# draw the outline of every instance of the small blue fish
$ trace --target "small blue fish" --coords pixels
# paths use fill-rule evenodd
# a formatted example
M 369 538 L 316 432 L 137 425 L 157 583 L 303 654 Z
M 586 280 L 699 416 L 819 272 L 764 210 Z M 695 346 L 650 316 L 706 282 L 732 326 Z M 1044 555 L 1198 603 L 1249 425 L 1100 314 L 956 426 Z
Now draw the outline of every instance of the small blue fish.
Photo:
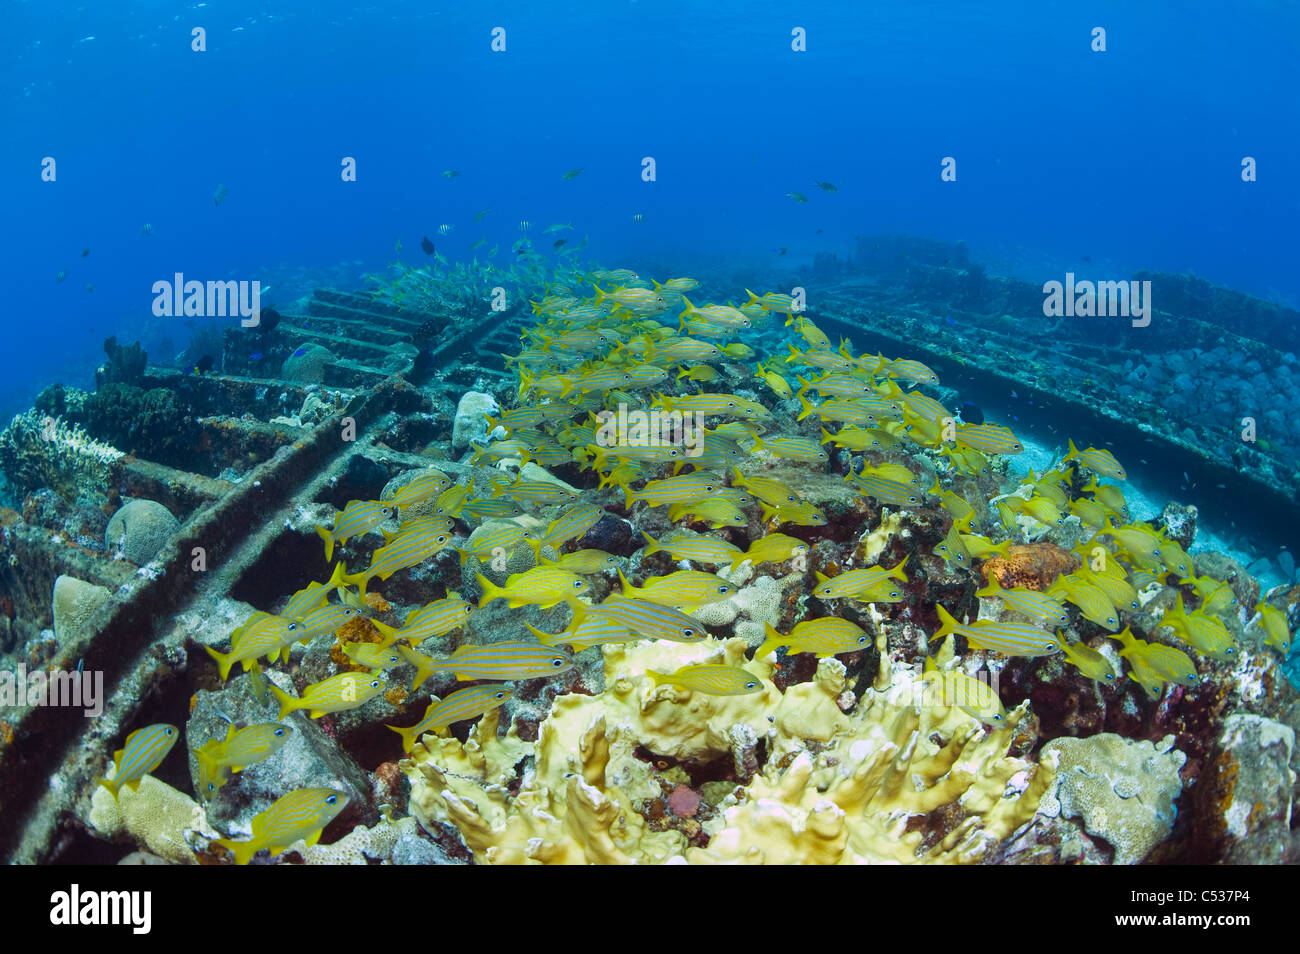
M 306 354 L 308 350 L 308 346 L 303 346 L 295 350 L 291 355 L 291 357 L 298 357 L 302 356 Z
M 259 360 L 263 357 L 263 353 L 259 352 L 249 355 L 249 360 L 255 361 Z

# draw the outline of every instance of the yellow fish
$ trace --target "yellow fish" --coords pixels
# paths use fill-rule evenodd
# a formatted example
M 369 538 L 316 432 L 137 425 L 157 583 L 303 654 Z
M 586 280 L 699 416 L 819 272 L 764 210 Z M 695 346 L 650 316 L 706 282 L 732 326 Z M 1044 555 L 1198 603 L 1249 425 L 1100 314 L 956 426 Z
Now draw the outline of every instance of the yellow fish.
M 735 593 L 736 587 L 713 574 L 690 570 L 648 578 L 641 587 L 635 587 L 619 572 L 623 597 L 635 598 L 666 606 L 689 608 L 723 600 Z
M 762 680 L 740 667 L 711 664 L 700 664 L 682 667 L 672 674 L 665 674 L 650 669 L 646 673 L 656 686 L 665 685 L 679 686 L 688 690 L 713 695 L 744 695 L 763 691 Z
M 526 571 L 509 576 L 504 587 L 499 587 L 480 574 L 476 576 L 483 592 L 478 607 L 483 607 L 495 599 L 506 599 L 510 608 L 514 609 L 527 605 L 536 605 L 547 608 L 588 591 L 591 584 L 570 571 L 548 567 L 537 567 Z
M 121 787 L 125 786 L 133 792 L 137 791 L 142 778 L 156 768 L 165 758 L 175 744 L 180 734 L 175 726 L 168 724 L 155 724 L 137 730 L 128 735 L 122 748 L 114 753 L 115 772 L 112 779 L 100 779 L 99 783 L 116 798 Z
M 249 840 L 236 840 L 228 838 L 213 839 L 213 843 L 221 845 L 232 852 L 237 865 L 247 864 L 260 849 L 267 848 L 275 855 L 301 840 L 311 847 L 317 843 L 324 828 L 341 812 L 348 802 L 347 794 L 324 788 L 296 790 L 281 797 L 266 810 L 254 816 L 251 824 L 252 834 Z
M 282 720 L 291 712 L 300 709 L 307 709 L 311 718 L 319 718 L 325 714 L 357 708 L 384 692 L 384 682 L 370 673 L 344 672 L 327 678 L 314 684 L 307 686 L 300 698 L 294 698 L 273 685 L 268 687 L 280 706 L 278 718 Z

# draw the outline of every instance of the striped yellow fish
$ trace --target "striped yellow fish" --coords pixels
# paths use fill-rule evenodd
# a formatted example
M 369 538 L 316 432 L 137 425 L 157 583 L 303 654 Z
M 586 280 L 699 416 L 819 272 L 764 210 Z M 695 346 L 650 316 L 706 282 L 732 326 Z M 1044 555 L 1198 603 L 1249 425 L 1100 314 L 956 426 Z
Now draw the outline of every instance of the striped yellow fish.
M 420 736 L 481 715 L 504 704 L 510 698 L 511 690 L 501 686 L 487 685 L 461 688 L 451 693 L 444 699 L 433 698 L 420 721 L 416 725 L 406 728 L 390 725 L 386 726 L 403 738 L 403 752 L 409 753 L 415 742 Z
M 251 838 L 244 840 L 222 838 L 214 839 L 212 844 L 218 844 L 232 851 L 236 865 L 246 865 L 260 849 L 266 848 L 276 855 L 301 840 L 311 847 L 317 843 L 323 830 L 348 804 L 348 795 L 326 788 L 306 788 L 289 792 L 251 820 Z
M 699 664 L 682 667 L 670 675 L 649 669 L 646 673 L 656 686 L 673 685 L 692 691 L 712 695 L 744 695 L 763 691 L 762 680 L 740 667 L 712 664 Z
M 1077 460 L 1083 465 L 1099 474 L 1114 477 L 1120 480 L 1127 480 L 1126 471 L 1109 450 L 1089 447 L 1085 450 L 1081 451 L 1074 445 L 1072 440 L 1068 440 L 1069 450 L 1067 454 L 1060 459 L 1062 463 L 1072 460 Z
M 219 790 L 226 782 L 224 770 L 228 768 L 235 774 L 247 766 L 266 760 L 281 748 L 293 731 L 291 727 L 273 723 L 255 724 L 236 729 L 233 723 L 228 726 L 225 738 L 221 740 L 213 739 L 192 750 L 198 763 L 198 793 L 205 797 Z
M 141 779 L 155 769 L 165 758 L 181 735 L 176 726 L 168 724 L 154 724 L 137 730 L 128 735 L 122 748 L 113 753 L 114 770 L 112 779 L 102 778 L 98 782 L 116 798 L 123 785 L 133 792 L 138 790 Z
M 709 636 L 708 632 L 698 620 L 676 608 L 646 600 L 612 596 L 601 604 L 589 607 L 575 601 L 570 604 L 574 610 L 574 622 L 580 625 L 589 619 L 604 619 L 616 621 L 630 631 L 645 636 L 679 642 L 694 642 Z
M 922 698 L 922 705 L 945 708 L 955 706 L 986 725 L 995 726 L 1005 724 L 1007 713 L 998 695 L 992 688 L 990 682 L 975 678 L 959 670 L 938 670 L 932 657 L 927 656 L 923 677 L 928 686 Z
M 383 680 L 369 673 L 345 672 L 327 678 L 319 682 L 307 686 L 300 698 L 295 698 L 272 685 L 268 687 L 279 704 L 280 709 L 278 718 L 282 720 L 291 712 L 301 709 L 307 709 L 311 718 L 317 718 L 330 713 L 349 710 L 360 707 L 383 692 L 385 687 Z
M 324 540 L 326 561 L 331 561 L 334 546 L 340 543 L 344 544 L 350 539 L 362 536 L 372 531 L 384 520 L 396 514 L 396 507 L 384 502 L 353 500 L 347 503 L 344 510 L 335 514 L 331 530 L 317 524 L 316 533 Z
M 433 556 L 446 546 L 451 538 L 447 531 L 435 531 L 431 529 L 421 529 L 399 534 L 383 547 L 376 549 L 372 555 L 371 565 L 364 571 L 351 574 L 344 573 L 343 578 L 348 585 L 357 585 L 362 596 L 366 596 L 368 581 L 376 576 L 385 581 L 399 570 L 416 565 Z
M 430 657 L 404 646 L 399 646 L 398 650 L 417 670 L 412 692 L 433 673 L 439 671 L 451 671 L 458 681 L 488 680 L 509 681 L 545 677 L 562 673 L 572 668 L 572 660 L 567 654 L 547 646 L 526 642 L 499 642 L 483 645 L 462 644 L 447 657 L 438 658 Z
M 455 547 L 459 555 L 462 567 L 472 555 L 482 561 L 493 556 L 498 547 L 508 556 L 520 542 L 524 541 L 527 536 L 527 531 L 516 525 L 503 525 L 478 530 L 471 541 L 467 541 L 466 547 Z
M 665 541 L 658 541 L 643 531 L 643 536 L 647 542 L 644 552 L 645 556 L 661 552 L 670 554 L 674 560 L 687 560 L 695 562 L 712 564 L 731 563 L 739 558 L 742 552 L 739 547 L 725 541 L 707 536 L 690 536 L 676 535 Z
M 666 606 L 689 608 L 723 600 L 734 594 L 737 588 L 713 574 L 700 571 L 680 571 L 664 576 L 650 577 L 639 587 L 633 586 L 619 571 L 623 597 L 636 598 Z
M 742 562 L 749 561 L 755 565 L 768 562 L 777 563 L 783 562 L 799 554 L 808 552 L 808 546 L 805 542 L 794 537 L 778 533 L 770 533 L 750 544 L 748 550 L 732 559 L 730 569 L 734 569 Z
M 588 548 L 560 554 L 556 560 L 548 560 L 543 558 L 540 562 L 542 567 L 562 570 L 581 575 L 589 575 L 603 573 L 616 568 L 619 564 L 619 558 L 602 550 Z
M 818 571 L 815 575 L 818 583 L 812 594 L 820 599 L 850 598 L 890 578 L 906 583 L 908 579 L 904 570 L 909 557 L 904 557 L 895 567 L 887 568 L 878 566 L 846 571 L 833 577 L 828 577 Z
M 941 604 L 935 607 L 942 625 L 933 637 L 936 644 L 950 634 L 956 633 L 965 637 L 972 648 L 993 650 L 1004 655 L 1031 657 L 1055 654 L 1061 650 L 1055 638 L 1037 627 L 986 620 L 980 620 L 973 624 L 960 624 Z
M 814 652 L 819 658 L 838 654 L 858 651 L 871 645 L 871 638 L 866 632 L 850 621 L 834 617 L 805 620 L 797 624 L 788 635 L 783 635 L 769 624 L 765 624 L 766 639 L 756 650 L 754 659 L 758 659 L 784 646 L 789 654 Z
M 577 653 L 592 646 L 613 643 L 637 641 L 644 638 L 642 634 L 632 631 L 619 620 L 609 616 L 592 616 L 575 623 L 563 632 L 554 634 L 541 631 L 525 621 L 524 626 L 536 636 L 543 645 L 552 646 L 567 644 Z
M 526 571 L 508 576 L 505 586 L 499 587 L 480 574 L 476 576 L 483 592 L 479 602 L 480 609 L 495 599 L 506 599 L 511 609 L 526 605 L 536 605 L 547 608 L 588 591 L 591 585 L 576 574 L 564 570 L 546 567 L 537 567 Z
M 424 501 L 446 489 L 451 483 L 450 477 L 435 469 L 428 469 L 421 472 L 407 483 L 382 500 L 383 502 L 401 511 Z
M 474 606 L 454 592 L 449 592 L 448 596 L 408 612 L 402 627 L 397 629 L 376 620 L 371 622 L 386 638 L 385 647 L 397 639 L 404 639 L 414 645 L 430 638 L 448 633 L 462 626 L 468 618 Z

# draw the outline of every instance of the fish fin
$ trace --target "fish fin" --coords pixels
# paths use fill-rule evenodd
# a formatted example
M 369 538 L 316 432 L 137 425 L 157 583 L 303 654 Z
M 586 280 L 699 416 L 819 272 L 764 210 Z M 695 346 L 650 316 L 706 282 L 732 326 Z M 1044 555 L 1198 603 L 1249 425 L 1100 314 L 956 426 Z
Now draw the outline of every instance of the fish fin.
M 494 599 L 501 598 L 506 598 L 503 589 L 497 586 L 490 580 L 481 574 L 476 574 L 477 579 L 481 587 L 482 593 L 479 603 L 479 608 L 483 608 L 486 604 Z
M 291 712 L 304 707 L 299 699 L 294 698 L 273 685 L 267 687 L 279 704 L 280 708 L 278 720 L 282 720 Z
M 386 648 L 394 642 L 398 636 L 399 630 L 389 625 L 377 620 L 370 620 L 371 625 L 375 627 L 385 638 L 384 641 L 379 644 L 382 648 Z
M 936 607 L 938 616 L 941 622 L 940 628 L 934 635 L 934 639 L 937 641 L 956 631 L 957 627 L 960 625 L 944 606 L 938 604 Z
M 628 581 L 619 567 L 616 571 L 623 588 L 621 596 L 629 597 L 635 597 L 635 588 Z
M 802 408 L 801 412 L 797 416 L 797 420 L 803 420 L 813 413 L 814 408 L 804 395 L 804 391 L 802 388 L 796 395 Z M 796 376 L 798 380 L 802 381 L 803 379 Z
M 223 654 L 209 646 L 204 646 L 205 650 L 217 661 L 219 667 L 221 678 L 223 682 L 227 680 L 231 669 L 235 661 L 233 657 L 233 650 L 231 654 Z
M 330 578 L 326 583 L 324 587 L 333 587 L 340 588 L 346 585 L 345 578 L 346 572 L 346 566 L 342 561 L 335 566 Z
M 247 865 L 260 848 L 255 839 L 247 841 L 240 841 L 224 838 L 213 839 L 212 844 L 218 844 L 232 852 L 236 865 Z
M 321 525 L 316 525 L 315 529 L 318 535 L 324 541 L 326 562 L 329 562 L 332 558 L 332 552 L 334 545 L 334 539 L 331 532 Z
M 655 686 L 659 686 L 672 682 L 672 675 L 662 673 L 652 670 L 647 670 L 645 675 L 649 677 Z
M 890 570 L 887 575 L 902 582 L 908 582 L 904 569 L 910 557 L 910 554 L 904 556 L 900 563 Z
M 789 645 L 788 638 L 783 636 L 769 623 L 765 623 L 765 631 L 766 639 L 756 650 L 753 658 L 756 660 L 773 652 L 782 645 Z
M 649 555 L 660 552 L 665 552 L 658 542 L 647 533 L 642 531 L 643 536 L 647 542 L 645 550 L 645 555 Z

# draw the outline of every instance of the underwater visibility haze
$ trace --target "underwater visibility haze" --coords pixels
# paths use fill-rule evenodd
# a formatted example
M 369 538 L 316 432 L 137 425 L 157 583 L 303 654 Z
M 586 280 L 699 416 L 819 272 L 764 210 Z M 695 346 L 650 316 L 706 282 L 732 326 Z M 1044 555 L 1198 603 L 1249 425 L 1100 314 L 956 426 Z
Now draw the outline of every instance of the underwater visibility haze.
M 1284 4 L 859 3 L 268 4 L 208 2 L 79 6 L 13 2 L 0 48 L 6 312 L 0 455 L 0 851 L 17 864 L 673 863 L 1278 864 L 1295 860 L 1299 584 L 1294 545 L 1300 518 L 1300 273 L 1295 269 L 1300 9 Z

